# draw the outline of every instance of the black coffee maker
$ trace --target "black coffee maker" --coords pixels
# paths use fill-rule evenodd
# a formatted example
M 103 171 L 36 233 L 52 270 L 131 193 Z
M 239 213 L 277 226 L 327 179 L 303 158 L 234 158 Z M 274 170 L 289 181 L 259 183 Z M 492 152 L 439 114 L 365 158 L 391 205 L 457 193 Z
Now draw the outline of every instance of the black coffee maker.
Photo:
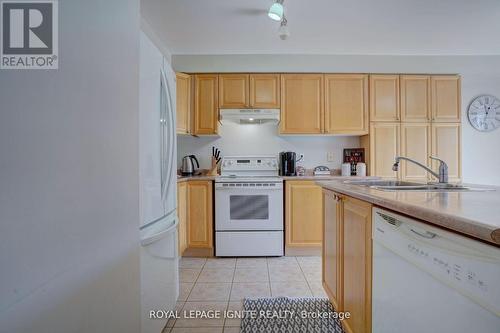
M 282 152 L 279 154 L 280 168 L 280 175 L 283 176 L 296 176 L 296 153 L 294 152 Z

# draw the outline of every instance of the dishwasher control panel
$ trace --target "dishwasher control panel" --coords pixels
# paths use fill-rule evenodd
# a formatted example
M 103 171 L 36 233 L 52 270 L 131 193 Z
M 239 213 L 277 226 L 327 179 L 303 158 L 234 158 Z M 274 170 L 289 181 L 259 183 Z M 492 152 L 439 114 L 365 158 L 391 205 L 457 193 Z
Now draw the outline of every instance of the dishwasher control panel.
M 474 268 L 466 265 L 463 261 L 459 262 L 456 260 L 451 259 L 446 255 L 440 255 L 435 253 L 428 249 L 423 247 L 417 243 L 409 242 L 407 246 L 408 251 L 419 260 L 423 260 L 434 266 L 434 269 L 454 280 L 459 283 L 464 282 L 469 284 L 474 287 L 478 288 L 483 292 L 488 292 L 488 284 L 486 278 L 481 278 L 481 274 Z
M 451 232 L 445 231 L 391 212 L 375 208 L 373 212 L 373 240 L 395 253 L 411 264 L 430 274 L 436 279 L 452 288 L 499 316 L 500 316 L 500 259 L 500 249 Z

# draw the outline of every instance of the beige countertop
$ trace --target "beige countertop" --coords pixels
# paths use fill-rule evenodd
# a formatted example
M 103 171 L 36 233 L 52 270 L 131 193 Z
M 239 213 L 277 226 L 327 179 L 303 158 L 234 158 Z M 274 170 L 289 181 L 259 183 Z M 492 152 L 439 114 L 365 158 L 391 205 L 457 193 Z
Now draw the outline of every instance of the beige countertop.
M 399 191 L 383 191 L 364 186 L 346 184 L 341 181 L 330 180 L 316 182 L 322 187 L 330 190 L 366 201 L 378 206 L 402 213 L 411 217 L 467 235 L 498 245 L 500 244 L 500 187 L 490 186 L 486 187 L 496 191 L 444 192 L 421 192 Z M 465 185 L 479 188 L 484 186 L 467 184 Z
M 304 176 L 282 176 L 281 178 L 285 180 L 362 180 L 379 179 L 379 177 L 373 177 L 365 176 L 367 177 L 355 176 L 349 176 L 329 175 L 331 176 L 325 175 L 318 176 L 310 175 L 306 175 Z
M 323 180 L 327 180 L 325 181 L 332 180 L 361 180 L 378 179 L 378 177 L 373 177 L 343 176 L 338 176 L 334 175 L 328 176 L 319 176 L 307 175 L 305 176 L 287 176 L 279 177 L 285 180 L 317 180 L 315 181 Z M 193 181 L 198 180 L 214 180 L 221 176 L 219 175 L 214 176 L 203 174 L 192 176 L 185 176 L 177 175 L 177 182 L 181 182 L 193 180 Z
M 191 181 L 200 180 L 215 180 L 218 176 L 205 175 L 201 174 L 203 175 L 185 176 L 177 175 L 177 182 L 183 182 L 193 180 Z

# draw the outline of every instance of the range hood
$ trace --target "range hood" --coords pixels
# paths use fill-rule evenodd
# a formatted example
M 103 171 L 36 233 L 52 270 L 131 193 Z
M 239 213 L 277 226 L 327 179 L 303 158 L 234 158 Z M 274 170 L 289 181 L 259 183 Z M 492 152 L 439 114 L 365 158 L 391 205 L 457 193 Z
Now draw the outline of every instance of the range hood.
M 271 123 L 278 124 L 280 120 L 280 109 L 221 109 L 220 112 L 221 121 L 229 121 L 238 123 L 243 124 L 254 124 Z

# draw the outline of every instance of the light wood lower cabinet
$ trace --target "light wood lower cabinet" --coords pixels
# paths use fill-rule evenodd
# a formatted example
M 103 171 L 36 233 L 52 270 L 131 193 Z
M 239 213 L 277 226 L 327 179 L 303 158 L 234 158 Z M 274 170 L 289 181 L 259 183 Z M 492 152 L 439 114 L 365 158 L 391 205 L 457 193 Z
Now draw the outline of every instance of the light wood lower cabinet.
M 292 180 L 287 180 L 285 183 L 285 218 L 286 240 L 285 245 L 288 247 L 320 247 L 322 243 L 322 224 L 323 218 L 322 195 L 322 191 L 320 186 L 316 185 L 314 181 Z
M 342 306 L 342 245 L 342 209 L 341 196 L 331 191 L 323 190 L 324 221 L 323 225 L 324 235 L 322 251 L 323 264 L 322 275 L 323 286 L 335 309 L 339 310 Z
M 346 196 L 338 194 L 328 190 L 324 190 L 323 195 L 325 207 L 324 222 L 323 269 L 323 284 L 328 296 L 338 311 L 349 312 L 351 317 L 343 321 L 344 330 L 349 333 L 371 333 L 372 289 L 372 239 L 371 235 L 372 225 L 371 217 L 372 205 L 368 203 Z
M 177 184 L 177 210 L 179 223 L 178 232 L 178 236 L 179 240 L 178 244 L 179 250 L 179 256 L 183 254 L 187 247 L 187 182 L 182 182 Z
M 190 180 L 187 184 L 187 247 L 190 249 L 195 248 L 213 250 L 213 196 L 212 181 L 194 180 Z
M 343 260 L 342 278 L 343 284 L 342 292 L 343 298 L 343 311 L 350 311 L 351 317 L 345 320 L 345 327 L 347 332 L 360 333 L 366 333 L 371 332 L 371 292 L 372 270 L 371 207 L 368 203 L 349 197 L 344 197 L 343 200 L 343 227 Z

